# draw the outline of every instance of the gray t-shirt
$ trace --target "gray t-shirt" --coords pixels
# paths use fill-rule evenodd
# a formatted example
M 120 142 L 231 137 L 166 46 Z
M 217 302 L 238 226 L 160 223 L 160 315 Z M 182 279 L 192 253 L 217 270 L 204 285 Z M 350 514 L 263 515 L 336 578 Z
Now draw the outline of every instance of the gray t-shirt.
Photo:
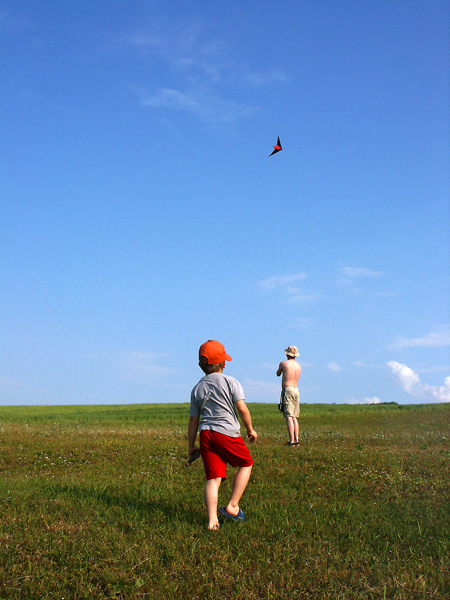
M 212 373 L 202 378 L 193 389 L 191 393 L 190 416 L 195 417 L 201 417 L 199 431 L 208 430 L 212 430 L 231 437 L 240 437 L 240 426 L 234 404 L 240 400 L 244 400 L 244 393 L 241 385 L 235 378 L 219 373 Z

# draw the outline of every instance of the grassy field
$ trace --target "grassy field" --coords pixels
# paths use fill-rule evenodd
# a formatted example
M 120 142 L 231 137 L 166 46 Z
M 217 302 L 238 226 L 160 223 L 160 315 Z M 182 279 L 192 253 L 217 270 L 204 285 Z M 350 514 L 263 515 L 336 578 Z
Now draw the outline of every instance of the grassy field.
M 185 469 L 188 405 L 154 405 L 70 407 L 0 407 L 0 599 L 181 599 L 185 600 L 326 599 L 450 599 L 450 405 L 400 406 L 395 404 L 370 406 L 303 405 L 300 421 L 300 448 L 286 448 L 285 424 L 275 405 L 249 404 L 259 441 L 251 448 L 255 463 L 250 484 L 241 503 L 247 518 L 246 524 L 225 524 L 219 532 L 207 531 L 203 498 L 204 476 L 201 460 Z M 231 487 L 228 481 L 221 486 L 220 497 L 225 502 Z

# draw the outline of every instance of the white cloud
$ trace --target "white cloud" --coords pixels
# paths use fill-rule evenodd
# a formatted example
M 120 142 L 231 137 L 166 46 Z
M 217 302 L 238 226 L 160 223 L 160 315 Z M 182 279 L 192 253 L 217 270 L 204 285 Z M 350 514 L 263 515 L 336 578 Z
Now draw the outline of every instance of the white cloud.
M 392 349 L 399 349 L 417 347 L 439 347 L 450 346 L 450 330 L 442 328 L 441 330 L 432 332 L 422 337 L 408 339 L 403 337 L 398 338 L 390 347 Z
M 384 277 L 385 273 L 364 268 L 347 266 L 339 269 L 339 273 L 343 276 L 337 281 L 337 284 L 356 294 L 362 294 L 363 290 L 358 286 L 356 284 L 356 280 L 362 281 L 364 279 L 377 279 Z M 380 297 L 384 292 L 373 294 Z
M 339 372 L 342 370 L 339 364 L 338 364 L 334 362 L 331 362 L 326 365 L 326 367 L 327 369 L 333 372 Z
M 272 290 L 278 288 L 286 288 L 297 282 L 305 280 L 308 276 L 304 273 L 299 273 L 288 276 L 275 276 L 262 281 L 259 284 L 260 287 L 265 290 Z
M 371 404 L 369 405 L 375 404 L 379 404 L 382 402 L 381 401 L 378 397 L 374 396 L 375 397 L 364 397 L 363 400 L 359 400 L 355 398 L 351 398 L 346 401 L 346 403 L 351 404 Z
M 148 96 L 141 101 L 143 105 L 161 108 L 167 108 L 177 110 L 184 110 L 194 112 L 199 112 L 201 106 L 194 94 L 187 94 L 171 89 L 160 89 L 157 93 Z
M 174 89 L 163 88 L 152 94 L 141 92 L 141 102 L 143 106 L 165 109 L 175 111 L 183 111 L 191 113 L 206 122 L 213 123 L 230 123 L 238 118 L 250 116 L 256 109 L 244 105 L 230 100 L 223 99 L 210 90 L 204 90 L 192 89 L 186 92 L 182 92 Z
M 259 287 L 265 291 L 272 291 L 276 289 L 281 290 L 286 298 L 286 301 L 291 304 L 305 304 L 314 302 L 324 297 L 322 294 L 311 294 L 303 293 L 302 289 L 295 284 L 305 280 L 308 276 L 304 273 L 298 273 L 287 276 L 280 275 L 269 278 L 259 282 Z M 305 327 L 310 321 L 300 318 L 291 324 L 295 327 Z
M 391 361 L 386 364 L 393 375 L 395 380 L 405 392 L 418 399 L 424 402 L 450 402 L 450 376 L 445 378 L 444 385 L 440 386 L 435 386 L 422 383 L 418 374 L 404 364 L 399 363 L 395 361 Z
M 230 88 L 234 89 L 238 86 L 249 87 L 258 87 L 272 85 L 279 85 L 289 81 L 289 77 L 282 71 L 278 69 L 271 69 L 263 71 L 251 71 L 242 64 L 236 70 L 235 65 L 229 58 L 231 49 L 219 40 L 208 38 L 207 31 L 203 24 L 198 21 L 192 21 L 188 23 L 168 21 L 164 22 L 159 21 L 151 26 L 131 33 L 124 38 L 126 42 L 147 56 L 163 58 L 169 66 L 188 76 L 190 81 L 195 80 L 196 84 L 215 83 L 228 84 Z
M 360 277 L 370 277 L 374 278 L 383 277 L 385 273 L 378 271 L 373 271 L 365 268 L 349 267 L 344 267 L 340 269 L 341 273 L 347 277 L 352 279 Z
M 185 111 L 210 124 L 229 124 L 238 119 L 250 117 L 257 111 L 257 107 L 245 105 L 240 100 L 239 88 L 248 86 L 277 85 L 287 80 L 282 72 L 275 70 L 258 73 L 248 73 L 243 77 L 241 67 L 238 76 L 234 71 L 234 64 L 229 59 L 229 49 L 222 43 L 214 39 L 209 39 L 206 28 L 199 22 L 193 21 L 188 23 L 163 21 L 135 32 L 125 37 L 126 43 L 137 51 L 140 57 L 148 61 L 163 60 L 168 75 L 167 82 L 172 81 L 175 74 L 178 83 L 173 87 L 162 87 L 150 91 L 140 92 L 142 106 L 171 111 Z
M 215 79 L 217 72 L 215 64 L 219 64 L 217 53 L 220 48 L 220 43 L 208 41 L 204 35 L 202 26 L 198 23 L 190 23 L 186 25 L 182 23 L 164 22 L 160 21 L 152 26 L 133 33 L 125 37 L 126 42 L 152 58 L 159 56 L 165 60 L 170 67 L 191 72 L 194 69 L 205 72 L 209 76 Z
M 374 396 L 372 397 L 366 397 L 363 399 L 363 403 L 368 404 L 380 404 L 381 402 L 381 401 L 378 397 Z
M 160 381 L 169 376 L 170 378 L 178 377 L 179 373 L 178 369 L 160 364 L 161 360 L 168 360 L 168 355 L 159 354 L 143 351 L 128 351 L 120 354 L 117 358 L 116 362 L 119 368 L 120 376 L 124 379 L 134 381 L 140 383 L 149 383 L 156 380 Z
M 298 293 L 294 295 L 289 297 L 288 301 L 292 304 L 303 304 L 313 302 L 320 299 L 324 298 L 324 296 L 320 294 L 300 294 Z
M 430 398 L 434 402 L 450 402 L 450 375 L 444 379 L 444 385 L 440 386 L 433 386 L 426 384 L 422 384 L 422 390 L 425 398 Z
M 411 390 L 420 383 L 420 377 L 411 369 L 405 365 L 395 361 L 391 361 L 387 363 L 387 364 L 390 369 L 396 380 L 400 385 L 406 392 L 411 393 Z

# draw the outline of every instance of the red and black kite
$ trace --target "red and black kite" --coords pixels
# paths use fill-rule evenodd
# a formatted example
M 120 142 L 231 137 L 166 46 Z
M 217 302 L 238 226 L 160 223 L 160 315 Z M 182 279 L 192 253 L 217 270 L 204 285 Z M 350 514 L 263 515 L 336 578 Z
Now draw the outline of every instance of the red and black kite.
M 273 152 L 269 155 L 269 157 L 282 150 L 281 143 L 280 144 L 280 139 L 278 136 L 277 143 L 274 147 L 274 148 Z

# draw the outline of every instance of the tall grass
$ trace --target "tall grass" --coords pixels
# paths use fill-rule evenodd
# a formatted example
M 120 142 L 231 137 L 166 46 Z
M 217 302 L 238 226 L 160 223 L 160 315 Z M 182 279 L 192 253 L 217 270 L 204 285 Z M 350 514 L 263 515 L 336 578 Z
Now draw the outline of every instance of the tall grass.
M 300 448 L 287 448 L 285 425 L 274 405 L 250 404 L 254 425 L 261 437 L 251 449 L 255 464 L 250 484 L 241 502 L 248 521 L 244 524 L 225 524 L 219 532 L 207 531 L 203 497 L 204 477 L 201 461 L 185 469 L 188 405 L 154 405 L 75 407 L 0 407 L 0 598 L 42 599 L 170 598 L 191 600 L 322 599 L 450 599 L 450 443 L 450 405 L 405 406 L 391 405 L 365 406 L 306 405 L 302 406 Z M 220 490 L 220 499 L 226 500 L 231 484 L 226 480 Z

